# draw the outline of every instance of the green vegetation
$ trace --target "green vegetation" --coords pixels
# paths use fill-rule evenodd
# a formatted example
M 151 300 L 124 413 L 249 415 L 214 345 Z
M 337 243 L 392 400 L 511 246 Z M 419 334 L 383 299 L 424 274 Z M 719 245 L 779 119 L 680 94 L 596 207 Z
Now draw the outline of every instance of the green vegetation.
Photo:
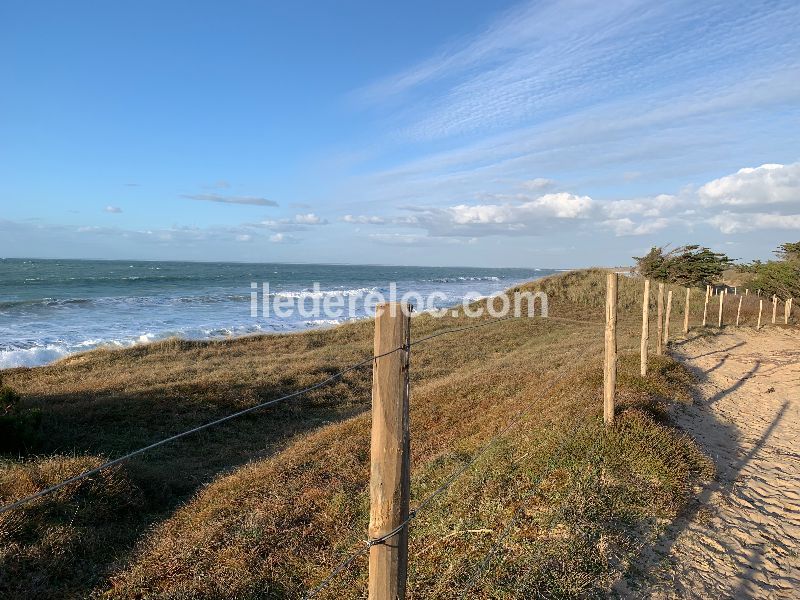
M 800 297 L 800 242 L 782 244 L 775 252 L 778 259 L 765 262 L 757 261 L 738 267 L 739 272 L 750 274 L 750 278 L 746 286 L 752 290 L 759 290 L 768 296 L 776 295 L 783 299 Z
M 637 554 L 671 522 L 690 499 L 695 482 L 711 476 L 711 465 L 692 442 L 666 424 L 666 407 L 673 402 L 690 402 L 691 375 L 668 357 L 653 357 L 647 378 L 638 376 L 641 282 L 625 277 L 620 282 L 618 423 L 609 431 L 601 424 L 604 271 L 592 270 L 548 278 L 522 288 L 548 292 L 552 319 L 511 320 L 435 338 L 412 349 L 412 506 L 416 505 L 510 421 L 519 423 L 411 524 L 409 590 L 412 597 L 455 597 L 465 591 L 478 598 L 602 596 L 636 561 Z M 0 596 L 35 598 L 103 596 L 113 598 L 295 598 L 324 579 L 349 553 L 363 546 L 368 514 L 370 371 L 366 367 L 307 395 L 178 441 L 0 517 Z M 373 324 L 365 320 L 323 331 L 212 342 L 171 341 L 123 350 L 89 352 L 43 368 L 7 370 L 6 378 L 21 395 L 24 409 L 42 409 L 41 435 L 27 459 L 10 455 L 0 462 L 0 503 L 10 502 L 124 452 L 221 415 L 314 383 L 371 353 Z M 338 576 L 320 598 L 363 598 L 367 562 L 362 558 Z M 412 319 L 413 338 L 476 322 L 463 316 L 438 319 L 422 314 Z
M 714 252 L 708 248 L 697 245 L 686 245 L 667 252 L 661 247 L 653 247 L 648 254 L 642 257 L 633 257 L 637 262 L 637 270 L 642 276 L 659 281 L 683 285 L 704 287 L 706 285 L 720 282 L 724 271 L 729 268 L 732 262 L 730 258 L 722 253 Z

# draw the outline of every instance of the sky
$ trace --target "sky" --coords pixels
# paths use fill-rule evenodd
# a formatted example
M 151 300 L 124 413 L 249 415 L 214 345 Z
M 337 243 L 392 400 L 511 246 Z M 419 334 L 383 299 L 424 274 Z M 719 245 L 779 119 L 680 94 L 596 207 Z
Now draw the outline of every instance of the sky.
M 741 260 L 766 259 L 781 242 L 800 240 L 800 2 L 792 1 L 497 1 L 317 2 L 209 1 L 133 2 L 4 0 L 0 12 L 0 257 L 29 257 L 547 267 L 625 265 L 655 245 L 703 244 Z

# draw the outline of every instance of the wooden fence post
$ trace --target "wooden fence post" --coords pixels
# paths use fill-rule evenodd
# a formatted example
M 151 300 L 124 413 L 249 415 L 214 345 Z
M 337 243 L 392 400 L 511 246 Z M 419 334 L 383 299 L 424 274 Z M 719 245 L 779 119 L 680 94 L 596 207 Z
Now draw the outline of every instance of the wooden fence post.
M 664 325 L 663 338 L 663 348 L 662 352 L 666 350 L 668 344 L 669 338 L 670 314 L 671 316 L 672 297 L 673 293 L 670 289 L 667 294 L 667 301 L 665 317 Z
M 741 310 L 743 297 L 741 295 L 740 297 L 737 310 L 736 321 L 736 327 L 739 327 Z
M 664 283 L 658 283 L 657 310 L 657 340 L 656 355 L 662 355 L 663 335 L 663 323 L 664 301 Z
M 784 315 L 784 325 L 788 325 L 789 320 L 790 306 L 791 306 L 790 299 L 785 300 Z
M 645 278 L 644 286 L 644 290 L 642 308 L 642 328 L 640 352 L 640 372 L 642 377 L 646 376 L 647 372 L 648 351 L 649 337 L 649 310 L 650 288 L 650 280 Z
M 757 329 L 758 331 L 761 327 L 762 320 L 763 304 L 763 299 L 759 299 L 759 311 L 757 325 Z
M 749 288 L 746 288 L 745 291 L 745 296 L 749 295 Z
M 772 325 L 776 324 L 777 299 L 777 295 L 773 295 L 773 300 L 772 321 Z
M 375 359 L 373 369 L 371 451 L 370 512 L 369 538 L 377 539 L 393 531 L 408 518 L 409 510 L 410 469 L 409 400 L 408 372 L 410 329 L 409 316 L 401 303 L 384 303 L 376 307 L 374 350 Z M 408 552 L 408 525 L 384 541 L 371 546 L 369 556 L 369 580 L 368 587 L 370 600 L 396 600 L 405 598 Z
M 710 286 L 707 286 L 706 291 L 706 293 L 704 305 L 703 318 L 702 323 L 703 327 L 705 327 L 707 323 L 707 310 L 709 302 L 710 288 Z
M 617 291 L 618 275 L 614 273 L 608 273 L 607 279 L 606 317 L 605 338 L 604 384 L 603 391 L 603 411 L 605 424 L 609 426 L 613 424 L 614 418 L 615 389 L 616 385 L 617 350 L 616 330 L 617 316 Z
M 720 293 L 719 298 L 719 310 L 718 323 L 718 327 L 722 327 L 723 319 L 723 304 L 725 295 Z
M 686 291 L 684 317 L 683 333 L 688 335 L 689 327 L 690 300 L 690 292 L 691 288 L 687 286 Z

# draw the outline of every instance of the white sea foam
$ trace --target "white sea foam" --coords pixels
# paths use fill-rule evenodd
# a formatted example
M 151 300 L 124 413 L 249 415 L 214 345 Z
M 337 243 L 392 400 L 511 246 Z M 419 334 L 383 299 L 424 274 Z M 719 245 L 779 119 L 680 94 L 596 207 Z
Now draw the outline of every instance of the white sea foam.
M 269 295 L 275 297 L 301 299 L 308 299 L 332 297 L 364 296 L 371 293 L 377 292 L 379 288 L 373 287 L 371 288 L 341 289 L 342 290 L 309 290 L 295 291 L 275 292 Z
M 21 349 L 0 350 L 0 369 L 4 369 L 23 366 L 37 366 L 47 364 L 62 358 L 70 353 L 68 347 L 51 344 L 45 346 Z

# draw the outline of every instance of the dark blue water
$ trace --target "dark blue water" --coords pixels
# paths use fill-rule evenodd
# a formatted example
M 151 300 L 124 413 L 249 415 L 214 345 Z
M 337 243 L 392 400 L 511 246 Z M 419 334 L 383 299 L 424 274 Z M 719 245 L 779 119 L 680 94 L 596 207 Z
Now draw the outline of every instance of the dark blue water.
M 106 345 L 123 347 L 174 336 L 190 339 L 209 339 L 263 332 L 282 332 L 329 325 L 351 318 L 362 318 L 369 312 L 364 300 L 372 292 L 388 293 L 390 282 L 396 282 L 399 294 L 412 290 L 426 296 L 436 291 L 442 296 L 435 301 L 436 307 L 456 305 L 468 294 L 486 296 L 503 290 L 517 283 L 550 274 L 554 270 L 328 265 L 49 260 L 0 259 L 0 368 L 45 364 L 71 353 Z M 269 282 L 268 302 L 307 303 L 314 297 L 339 297 L 355 306 L 355 313 L 334 318 L 323 315 L 304 316 L 296 312 L 288 317 L 251 315 L 251 282 Z M 319 283 L 320 292 L 313 292 L 314 282 Z

